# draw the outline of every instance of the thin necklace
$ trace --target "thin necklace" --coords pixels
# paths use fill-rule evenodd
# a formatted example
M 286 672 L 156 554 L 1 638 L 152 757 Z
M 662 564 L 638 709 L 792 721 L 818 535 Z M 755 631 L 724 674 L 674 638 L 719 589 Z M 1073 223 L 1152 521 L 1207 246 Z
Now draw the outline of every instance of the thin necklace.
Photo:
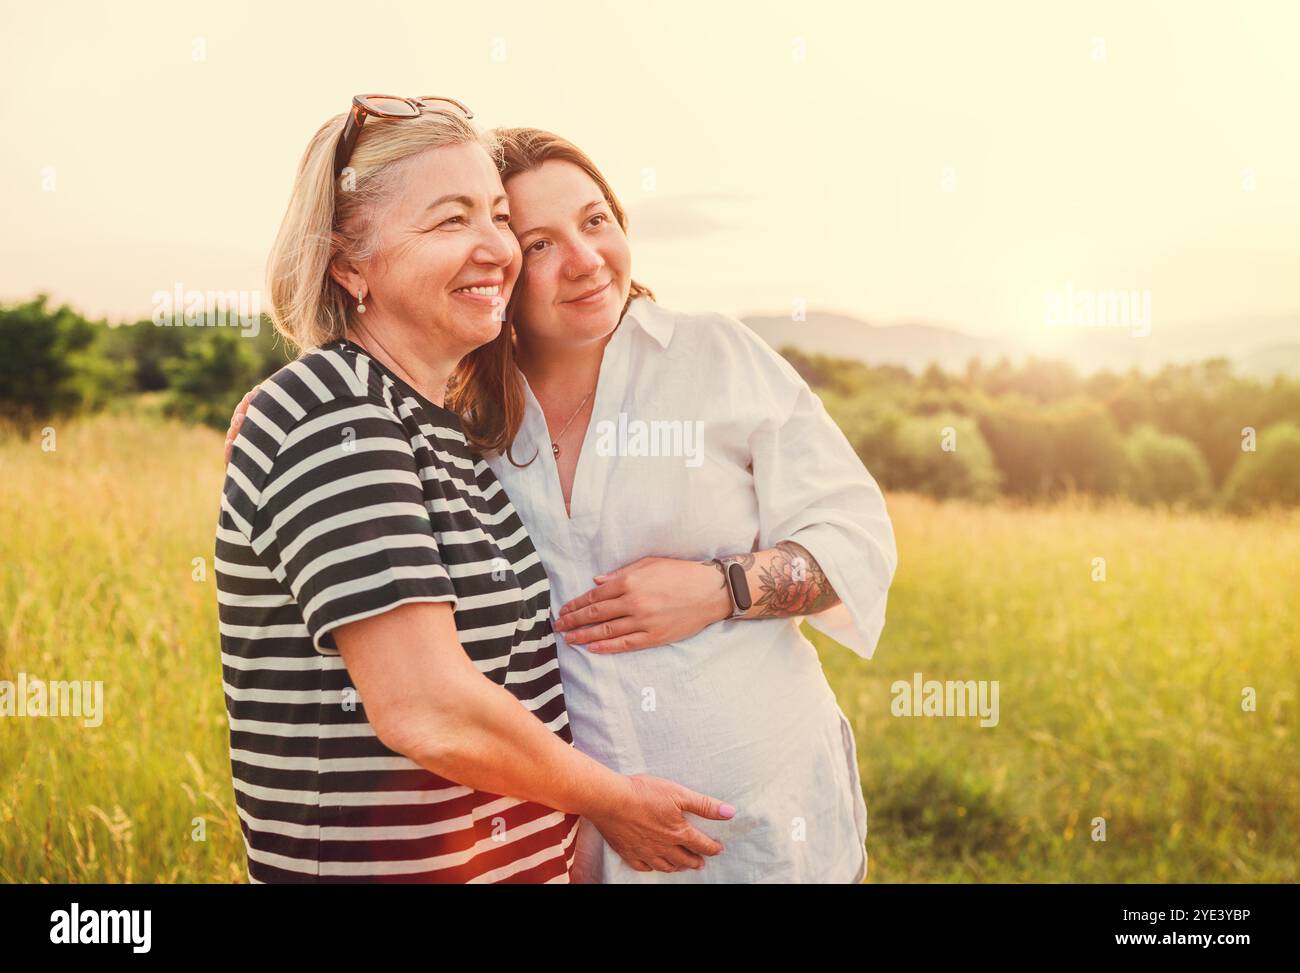
M 583 399 L 575 411 L 556 436 L 552 442 L 553 455 L 558 457 L 560 450 L 558 443 L 581 410 L 594 391 L 594 387 Z

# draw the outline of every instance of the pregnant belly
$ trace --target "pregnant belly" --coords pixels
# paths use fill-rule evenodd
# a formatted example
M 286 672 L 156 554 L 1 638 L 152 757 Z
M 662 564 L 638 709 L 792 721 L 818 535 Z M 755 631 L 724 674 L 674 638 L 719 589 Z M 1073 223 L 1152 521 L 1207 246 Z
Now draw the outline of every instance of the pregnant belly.
M 829 733 L 838 726 L 838 710 L 813 648 L 793 626 L 775 619 L 771 622 L 726 622 L 695 638 L 672 645 L 613 656 L 589 657 L 593 665 L 565 671 L 565 689 L 576 745 L 620 772 L 660 775 L 724 800 L 743 797 L 768 781 L 780 780 L 795 767 L 833 758 L 825 749 Z
M 724 844 L 725 852 L 699 872 L 639 874 L 623 864 L 590 829 L 579 850 L 592 881 L 617 882 L 777 881 L 786 882 L 855 881 L 863 865 L 862 842 L 866 835 L 865 807 L 854 763 L 852 737 L 818 667 L 815 682 L 802 678 L 760 679 L 747 685 L 722 686 L 709 677 L 677 682 L 659 675 L 654 707 L 631 714 L 608 730 L 618 742 L 618 770 L 654 774 L 735 806 L 736 816 L 728 822 L 691 818 L 701 831 Z

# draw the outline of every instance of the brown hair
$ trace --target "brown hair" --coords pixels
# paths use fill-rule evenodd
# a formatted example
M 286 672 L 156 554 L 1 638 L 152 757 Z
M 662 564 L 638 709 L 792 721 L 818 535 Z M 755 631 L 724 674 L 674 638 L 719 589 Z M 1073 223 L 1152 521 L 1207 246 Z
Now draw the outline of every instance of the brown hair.
M 459 414 L 469 445 L 478 450 L 502 454 L 518 466 L 509 450 L 522 423 L 525 403 L 522 379 L 514 358 L 513 295 L 500 333 L 495 340 L 473 351 L 460 362 L 449 383 L 446 400 L 448 408 Z M 567 161 L 580 168 L 596 183 L 623 231 L 628 229 L 627 216 L 615 194 L 592 160 L 580 149 L 564 138 L 537 128 L 496 128 L 487 133 L 497 143 L 500 173 L 503 184 L 515 175 L 536 169 L 549 160 Z M 633 280 L 623 314 L 632 300 L 640 296 L 656 299 L 649 288 Z M 522 273 L 514 288 L 515 297 L 522 291 Z

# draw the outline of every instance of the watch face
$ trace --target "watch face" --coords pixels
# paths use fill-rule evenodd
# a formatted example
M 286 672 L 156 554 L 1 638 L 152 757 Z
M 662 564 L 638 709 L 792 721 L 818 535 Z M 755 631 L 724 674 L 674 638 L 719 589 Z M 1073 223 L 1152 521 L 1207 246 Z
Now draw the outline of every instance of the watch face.
M 741 612 L 746 611 L 753 605 L 744 569 L 739 563 L 733 562 L 728 565 L 727 574 L 735 605 Z

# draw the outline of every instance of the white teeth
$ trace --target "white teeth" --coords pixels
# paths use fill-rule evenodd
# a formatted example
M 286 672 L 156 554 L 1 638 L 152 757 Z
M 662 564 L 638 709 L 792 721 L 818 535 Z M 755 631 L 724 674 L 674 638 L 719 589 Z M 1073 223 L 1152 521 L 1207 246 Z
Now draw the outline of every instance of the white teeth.
M 501 288 L 498 284 L 493 286 L 481 287 L 477 286 L 473 287 L 460 288 L 455 292 L 462 292 L 471 293 L 484 296 L 499 296 Z

